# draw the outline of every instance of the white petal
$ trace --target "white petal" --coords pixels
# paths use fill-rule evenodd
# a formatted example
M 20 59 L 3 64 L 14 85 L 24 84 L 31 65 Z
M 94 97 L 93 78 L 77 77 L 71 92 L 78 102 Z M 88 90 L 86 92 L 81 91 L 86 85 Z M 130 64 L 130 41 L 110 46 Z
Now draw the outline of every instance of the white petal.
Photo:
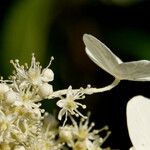
M 127 107 L 127 122 L 129 133 L 130 138 L 135 149 L 138 150 L 150 150 L 150 99 L 146 98 L 142 96 L 135 96 L 137 97 L 134 97 L 128 102 Z
M 83 39 L 84 43 L 86 46 L 86 51 L 87 55 L 91 58 L 91 60 L 95 62 L 96 64 L 107 72 L 114 76 L 118 76 L 118 70 L 115 68 L 119 65 L 118 64 L 122 63 L 122 62 L 116 55 L 112 53 L 110 49 L 100 41 L 91 35 L 85 34 L 84 33 Z
M 140 81 L 150 81 L 150 61 L 146 60 L 139 60 L 141 61 L 136 61 L 128 62 L 120 64 L 117 68 L 118 68 L 119 71 L 120 69 L 120 77 L 123 79 L 129 80 Z
M 64 107 L 64 106 L 66 102 L 65 99 L 61 99 L 63 100 L 59 100 L 56 104 L 58 104 L 56 105 L 60 107 Z
M 63 115 L 67 112 L 66 111 L 65 109 L 61 109 L 59 112 L 58 117 L 59 120 L 61 120 Z
M 54 79 L 54 74 L 52 70 L 48 68 L 44 69 L 43 68 L 42 75 L 42 80 L 45 82 L 53 81 Z
M 104 70 L 112 75 L 117 78 L 121 80 L 125 80 L 142 81 L 150 81 L 150 61 L 146 60 L 135 61 L 123 63 L 116 55 L 112 53 L 110 49 L 100 41 L 91 35 L 85 34 L 84 33 L 83 40 L 86 46 L 86 50 L 85 48 L 87 54 L 91 59 L 94 62 L 100 67 Z

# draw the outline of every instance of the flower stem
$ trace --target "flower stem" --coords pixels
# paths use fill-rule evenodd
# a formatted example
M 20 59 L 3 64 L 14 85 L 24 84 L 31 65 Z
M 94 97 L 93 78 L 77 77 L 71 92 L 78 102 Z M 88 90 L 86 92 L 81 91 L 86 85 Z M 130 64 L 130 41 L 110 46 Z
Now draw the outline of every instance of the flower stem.
M 120 80 L 116 78 L 110 85 L 100 88 L 91 88 L 89 85 L 88 87 L 84 89 L 85 88 L 76 89 L 72 89 L 72 91 L 73 93 L 82 92 L 85 94 L 90 95 L 95 93 L 99 93 L 111 90 L 113 88 L 119 84 Z M 65 90 L 61 90 L 53 92 L 48 98 L 49 99 L 57 98 L 63 96 L 61 95 L 66 95 L 68 91 L 68 89 L 63 89 Z

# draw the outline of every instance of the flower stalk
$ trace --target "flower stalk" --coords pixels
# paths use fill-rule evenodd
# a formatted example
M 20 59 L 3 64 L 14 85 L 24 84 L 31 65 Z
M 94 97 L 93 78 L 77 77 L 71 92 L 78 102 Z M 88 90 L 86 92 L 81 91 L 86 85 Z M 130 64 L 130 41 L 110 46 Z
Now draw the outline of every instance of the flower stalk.
M 73 89 L 72 92 L 75 93 L 79 91 L 81 91 L 85 94 L 90 95 L 97 93 L 100 93 L 108 91 L 112 89 L 117 86 L 120 82 L 120 80 L 116 78 L 115 79 L 111 84 L 101 88 L 92 88 L 91 85 L 88 85 L 87 88 L 83 89 L 85 88 L 77 89 Z M 51 95 L 49 95 L 48 99 L 51 99 L 60 97 L 62 95 L 66 95 L 67 93 L 67 89 L 63 89 L 63 90 L 54 91 Z

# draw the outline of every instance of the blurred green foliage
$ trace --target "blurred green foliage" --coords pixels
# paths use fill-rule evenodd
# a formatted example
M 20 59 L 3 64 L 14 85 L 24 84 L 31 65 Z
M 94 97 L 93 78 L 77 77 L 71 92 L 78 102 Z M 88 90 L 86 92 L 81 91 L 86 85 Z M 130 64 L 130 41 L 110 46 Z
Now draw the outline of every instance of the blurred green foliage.
M 2 52 L 1 50 L 2 61 L 5 62 L 9 62 L 10 59 L 18 59 L 22 62 L 20 63 L 29 62 L 31 58 L 31 54 L 33 53 L 41 60 L 39 61 L 43 63 L 46 55 L 47 43 L 48 31 L 53 15 L 53 1 L 49 0 L 43 0 L 45 1 L 37 0 L 23 0 L 21 1 L 16 1 L 8 11 L 6 17 L 4 21 L 3 30 L 2 37 L 3 35 L 2 44 Z M 6 73 L 8 69 L 8 64 L 4 63 L 3 63 L 4 67 Z
M 110 40 L 112 45 L 118 49 L 118 52 L 121 51 L 122 55 L 125 55 L 121 57 L 125 57 L 125 60 L 122 61 L 130 61 L 134 60 L 145 59 L 149 60 L 150 58 L 150 37 L 149 33 L 143 31 L 139 29 L 139 30 L 132 28 L 123 28 L 118 30 L 113 30 L 112 32 L 107 34 L 108 39 Z

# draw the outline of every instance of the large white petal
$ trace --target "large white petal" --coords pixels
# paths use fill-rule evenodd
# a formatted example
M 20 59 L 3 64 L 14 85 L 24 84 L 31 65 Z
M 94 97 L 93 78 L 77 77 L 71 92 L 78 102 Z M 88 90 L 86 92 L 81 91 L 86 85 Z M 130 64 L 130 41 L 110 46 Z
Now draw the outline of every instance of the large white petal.
M 144 60 L 128 62 L 123 63 L 120 58 L 119 58 L 114 54 L 111 51 L 107 46 L 97 39 L 91 35 L 85 34 L 84 33 L 83 40 L 84 42 L 86 47 L 85 50 L 87 54 L 93 62 L 94 62 L 100 67 L 104 70 L 112 75 L 117 78 L 121 80 L 125 80 L 142 81 L 150 81 L 150 61 L 146 60 Z
M 136 61 L 128 62 L 120 64 L 119 64 L 117 69 L 120 70 L 120 77 L 123 79 L 137 81 L 150 81 L 150 61 L 146 60 L 139 60 L 141 61 Z
M 136 150 L 150 150 L 150 99 L 146 98 L 142 96 L 137 96 L 135 97 L 134 97 L 128 102 L 127 107 L 127 122 L 129 134 L 131 140 L 133 145 Z
M 85 34 L 83 36 L 83 40 L 86 47 L 86 49 L 85 49 L 87 54 L 93 62 L 97 63 L 96 64 L 107 72 L 114 76 L 118 76 L 118 70 L 116 69 L 118 65 L 119 64 L 123 62 L 116 56 L 116 55 L 112 53 L 110 49 L 104 44 L 100 41 L 91 35 Z

